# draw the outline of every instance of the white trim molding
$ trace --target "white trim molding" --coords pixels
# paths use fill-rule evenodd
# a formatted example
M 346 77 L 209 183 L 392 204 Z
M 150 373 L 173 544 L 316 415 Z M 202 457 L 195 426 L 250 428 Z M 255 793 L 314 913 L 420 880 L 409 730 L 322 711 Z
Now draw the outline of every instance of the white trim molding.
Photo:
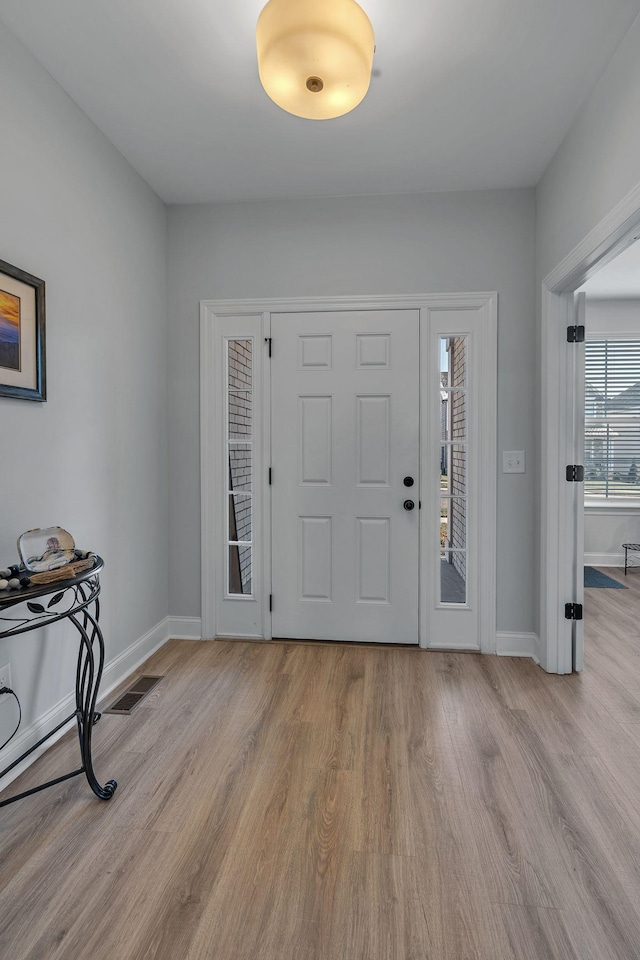
M 639 223 L 640 199 L 640 183 L 638 183 L 570 252 L 543 280 L 544 286 L 551 291 L 575 290 L 583 284 L 603 266 L 620 253 L 620 242 L 632 242 L 633 238 L 629 235 L 636 231 Z
M 624 554 L 610 553 L 599 554 L 597 553 L 588 553 L 584 555 L 584 566 L 601 567 L 624 567 Z
M 145 661 L 168 641 L 170 617 L 166 617 L 128 647 L 105 666 L 99 693 L 99 705 L 104 703 L 111 693 L 117 687 L 142 665 Z M 75 708 L 75 693 L 70 693 L 38 718 L 18 735 L 3 751 L 0 766 L 6 767 L 26 750 L 53 729 Z M 66 724 L 50 739 L 3 778 L 0 788 L 3 790 L 41 756 L 75 724 L 75 718 Z
M 622 516 L 639 518 L 640 514 L 640 503 L 633 505 L 629 505 L 628 501 L 624 502 L 611 500 L 605 501 L 585 501 L 584 506 L 585 514 L 591 516 L 610 516 L 614 515 L 618 517 Z
M 537 634 L 524 632 L 497 632 L 496 637 L 496 652 L 498 656 L 513 657 L 527 657 L 532 659 L 538 664 L 540 663 L 539 654 L 539 638 Z

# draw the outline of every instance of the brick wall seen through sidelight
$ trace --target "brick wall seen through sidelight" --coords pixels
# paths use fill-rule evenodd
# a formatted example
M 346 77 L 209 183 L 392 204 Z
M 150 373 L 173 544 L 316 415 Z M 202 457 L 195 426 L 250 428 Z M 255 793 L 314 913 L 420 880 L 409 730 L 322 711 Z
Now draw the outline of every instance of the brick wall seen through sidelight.
M 467 495 L 466 480 L 466 460 L 467 446 L 466 441 L 467 419 L 467 391 L 461 392 L 454 392 L 450 395 L 451 413 L 451 438 L 453 442 L 451 453 L 450 493 L 454 499 L 450 501 L 449 540 L 451 548 L 466 550 L 466 499 L 457 499 Z M 466 338 L 458 337 L 451 340 L 450 358 L 451 382 L 453 389 L 466 387 L 467 347 Z M 452 553 L 453 565 L 462 578 L 466 579 L 466 553 Z
M 229 440 L 246 442 L 234 443 L 229 447 L 229 490 L 238 495 L 230 498 L 230 521 L 229 540 L 252 542 L 252 500 L 251 496 L 252 466 L 252 343 L 248 340 L 230 340 L 228 344 L 228 398 Z M 251 594 L 252 562 L 252 551 L 250 546 L 230 547 L 230 593 Z

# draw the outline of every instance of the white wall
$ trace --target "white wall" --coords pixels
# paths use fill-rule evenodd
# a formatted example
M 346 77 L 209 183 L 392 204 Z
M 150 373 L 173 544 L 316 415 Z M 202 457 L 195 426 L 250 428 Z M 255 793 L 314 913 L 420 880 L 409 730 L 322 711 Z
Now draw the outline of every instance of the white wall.
M 571 251 L 604 216 L 640 182 L 640 16 L 638 16 L 580 111 L 537 187 L 537 275 L 540 282 Z
M 640 542 L 640 509 L 631 507 L 614 508 L 594 507 L 585 512 L 584 557 L 584 565 L 609 566 L 622 566 L 624 562 L 624 552 L 621 545 L 625 542 Z
M 0 188 L 0 258 L 46 280 L 48 403 L 0 398 L 0 566 L 17 560 L 16 537 L 27 528 L 57 524 L 69 529 L 80 546 L 99 552 L 105 559 L 102 614 L 108 659 L 114 658 L 167 614 L 167 485 L 166 208 L 124 159 L 16 39 L 0 25 L 0 118 L 3 134 Z M 24 705 L 23 730 L 73 690 L 77 643 L 73 628 L 59 626 L 10 640 L 0 640 L 0 666 L 11 661 L 13 684 Z M 0 706 L 0 741 L 13 708 Z
M 529 632 L 535 628 L 534 508 L 535 460 L 533 456 L 534 342 L 534 207 L 532 190 L 487 192 L 277 201 L 169 207 L 169 220 L 170 480 L 170 606 L 173 615 L 198 615 L 200 607 L 199 376 L 199 303 L 200 299 L 373 294 L 405 294 L 491 290 L 499 292 L 498 449 L 525 449 L 530 454 L 525 476 L 498 476 L 498 629 Z
M 637 542 L 640 537 L 640 505 L 611 506 L 600 503 L 596 506 L 586 506 L 585 511 L 584 548 L 585 564 L 623 565 L 623 551 L 621 546 L 623 542 Z M 586 304 L 586 326 L 588 338 L 624 336 L 640 338 L 640 300 L 596 300 L 588 297 Z

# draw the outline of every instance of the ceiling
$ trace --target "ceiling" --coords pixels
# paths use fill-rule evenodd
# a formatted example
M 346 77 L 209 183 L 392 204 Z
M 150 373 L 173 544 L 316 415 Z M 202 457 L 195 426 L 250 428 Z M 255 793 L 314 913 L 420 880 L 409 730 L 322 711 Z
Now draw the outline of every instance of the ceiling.
M 608 263 L 579 289 L 585 292 L 588 298 L 599 299 L 640 299 L 640 243 L 636 240 L 614 259 Z
M 329 121 L 306 121 L 284 113 L 269 100 L 258 81 L 255 51 L 255 22 L 265 0 L 45 0 L 0 0 L 0 17 L 167 203 L 184 203 L 279 197 L 326 196 L 535 186 L 586 97 L 640 9 L 638 0 L 360 0 L 374 25 L 377 46 L 372 83 L 365 101 L 351 114 Z

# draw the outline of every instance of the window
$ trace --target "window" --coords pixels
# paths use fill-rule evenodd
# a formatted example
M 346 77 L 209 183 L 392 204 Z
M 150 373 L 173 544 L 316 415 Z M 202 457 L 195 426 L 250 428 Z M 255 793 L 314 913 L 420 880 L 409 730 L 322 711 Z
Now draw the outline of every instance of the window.
M 591 499 L 623 498 L 640 500 L 640 339 L 593 339 L 585 342 L 585 496 Z
M 440 528 L 440 603 L 466 603 L 467 597 L 467 355 L 467 337 L 439 337 L 440 369 L 440 381 L 437 385 L 440 399 Z
M 227 344 L 226 369 L 227 378 L 226 389 L 227 405 L 226 428 L 226 439 L 228 470 L 227 509 L 227 530 L 228 566 L 227 587 L 229 596 L 252 596 L 252 553 L 253 543 L 252 522 L 253 510 L 252 481 L 253 443 L 252 416 L 253 410 L 252 339 L 228 339 Z

